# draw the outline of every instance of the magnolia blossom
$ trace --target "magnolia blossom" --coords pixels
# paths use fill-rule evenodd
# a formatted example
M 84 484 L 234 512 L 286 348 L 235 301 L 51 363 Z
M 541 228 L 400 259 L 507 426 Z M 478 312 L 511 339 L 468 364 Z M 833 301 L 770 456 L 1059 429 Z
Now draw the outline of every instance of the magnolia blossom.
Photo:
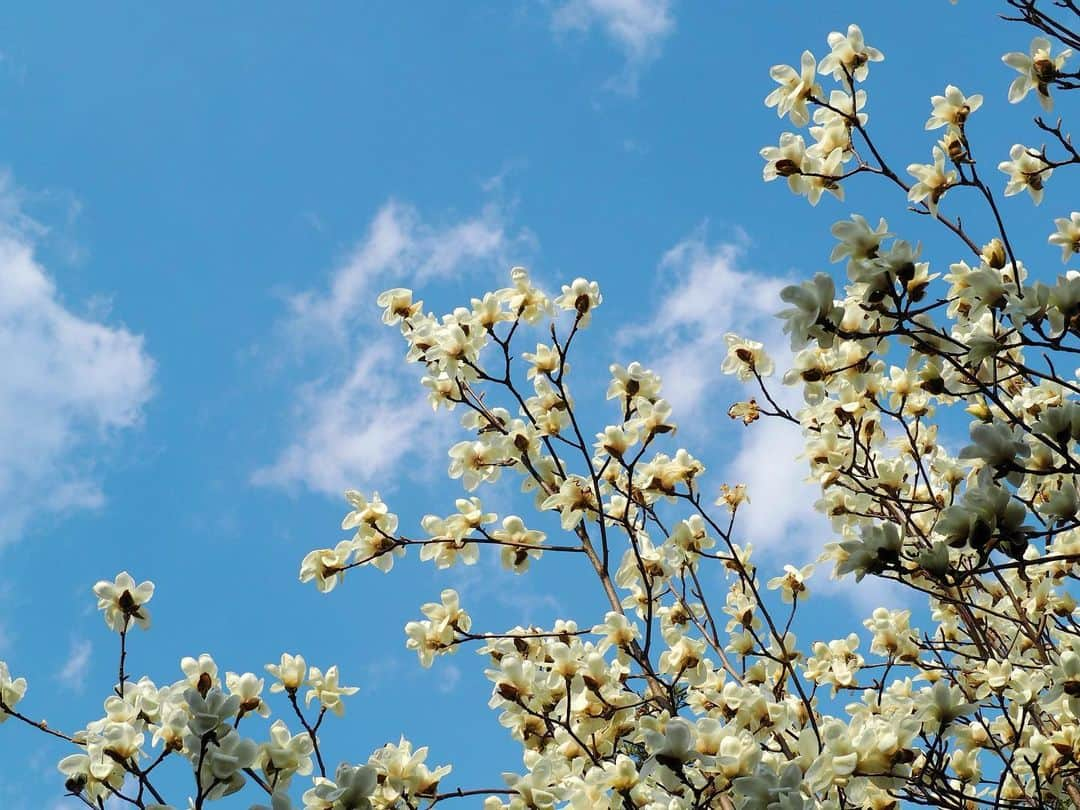
M 0 701 L 3 705 L 0 709 L 0 724 L 8 719 L 8 714 L 4 709 L 13 709 L 25 695 L 27 684 L 25 678 L 11 678 L 7 663 L 0 660 Z
M 357 546 L 353 541 L 343 540 L 332 549 L 319 549 L 308 553 L 302 562 L 299 577 L 300 582 L 308 582 L 314 580 L 318 589 L 323 592 L 329 592 L 340 582 L 350 563 L 350 558 L 356 550 Z M 372 555 L 365 555 L 362 559 Z
M 279 664 L 267 664 L 264 669 L 277 680 L 270 687 L 270 692 L 279 692 L 286 691 L 292 693 L 298 690 L 305 680 L 307 673 L 307 666 L 303 656 L 283 653 Z
M 955 85 L 947 85 L 944 95 L 936 95 L 931 98 L 933 110 L 925 126 L 925 130 L 931 130 L 946 126 L 959 128 L 965 124 L 969 115 L 981 107 L 983 100 L 982 95 L 976 94 L 966 97 Z
M 241 714 L 252 712 L 256 713 L 265 718 L 272 712 L 261 696 L 264 684 L 264 680 L 249 672 L 241 674 L 227 671 L 225 682 L 230 694 L 240 697 L 240 710 Z
M 1068 261 L 1073 254 L 1080 253 L 1080 212 L 1073 211 L 1067 218 L 1056 218 L 1054 221 L 1057 231 L 1049 236 L 1048 243 L 1062 247 L 1062 262 Z
M 812 563 L 799 568 L 789 564 L 784 566 L 784 574 L 769 580 L 766 586 L 770 589 L 779 589 L 784 602 L 790 603 L 796 598 L 805 599 L 808 595 L 808 589 L 805 583 L 815 569 Z
M 856 81 L 865 81 L 868 74 L 868 63 L 882 61 L 884 57 L 881 51 L 865 44 L 862 32 L 858 25 L 852 24 L 848 26 L 847 35 L 833 31 L 827 37 L 831 52 L 820 61 L 819 72 L 823 75 L 831 75 L 835 80 L 839 81 L 849 76 Z
M 378 306 L 384 308 L 382 320 L 386 324 L 393 325 L 410 318 L 418 312 L 422 311 L 423 302 L 414 302 L 412 298 L 412 291 L 404 288 L 395 288 L 384 292 L 379 295 L 376 302 Z
M 310 705 L 313 700 L 318 700 L 323 709 L 332 711 L 339 716 L 344 715 L 344 705 L 340 697 L 353 695 L 360 691 L 358 687 L 340 686 L 338 666 L 334 665 L 327 669 L 325 674 L 317 667 L 311 666 L 307 680 L 307 684 L 311 687 L 305 696 L 305 704 Z
M 260 768 L 270 781 L 277 785 L 287 786 L 294 774 L 307 775 L 313 771 L 312 756 L 314 752 L 314 744 L 308 732 L 292 735 L 287 726 L 282 720 L 276 720 L 270 727 L 268 741 L 260 746 L 255 764 Z
M 780 85 L 768 95 L 765 101 L 766 107 L 777 107 L 778 117 L 789 115 L 794 126 L 805 126 L 809 121 L 809 113 L 807 107 L 807 99 L 812 96 L 821 96 L 821 89 L 816 80 L 816 61 L 811 51 L 803 51 L 799 70 L 786 65 L 776 65 L 771 68 L 770 75 Z
M 1004 55 L 1001 60 L 1020 73 L 1009 86 L 1008 96 L 1010 103 L 1019 103 L 1031 90 L 1035 90 L 1040 103 L 1045 110 L 1050 111 L 1054 105 L 1049 90 L 1049 85 L 1058 75 L 1064 66 L 1066 61 L 1072 54 L 1072 50 L 1068 48 L 1062 50 L 1055 56 L 1051 54 L 1052 47 L 1050 41 L 1043 37 L 1035 37 L 1031 42 L 1029 54 L 1013 52 Z
M 958 176 L 954 170 L 945 168 L 946 155 L 942 149 L 936 146 L 932 149 L 934 161 L 932 164 L 912 164 L 907 167 L 907 172 L 918 180 L 912 185 L 908 193 L 908 200 L 912 202 L 919 202 L 924 201 L 932 213 L 936 213 L 940 199 L 949 188 L 957 182 Z
M 192 657 L 184 657 L 181 661 L 181 668 L 189 686 L 196 689 L 204 695 L 211 688 L 219 685 L 217 664 L 209 654 L 203 653 L 197 659 Z
M 727 354 L 720 370 L 725 374 L 735 374 L 739 380 L 744 381 L 760 376 L 770 376 L 774 369 L 773 363 L 764 350 L 763 344 L 737 336 L 733 333 L 727 333 L 724 337 L 727 348 Z
M 556 305 L 565 310 L 572 310 L 577 312 L 577 323 L 581 328 L 589 325 L 592 311 L 602 303 L 602 298 L 597 282 L 587 280 L 583 278 L 578 278 L 568 285 L 563 285 L 561 294 L 553 301 Z
M 999 163 L 998 169 L 1010 177 L 1004 192 L 1005 196 L 1015 195 L 1025 190 L 1029 192 L 1033 203 L 1038 204 L 1042 201 L 1045 181 L 1048 180 L 1053 170 L 1043 159 L 1022 144 L 1014 144 L 1010 150 L 1010 160 Z
M 146 581 L 137 585 L 129 574 L 125 571 L 117 575 L 113 583 L 105 580 L 96 583 L 93 589 L 98 598 L 98 609 L 103 611 L 106 624 L 110 629 L 119 632 L 125 632 L 133 619 L 141 629 L 148 629 L 150 625 L 150 615 L 145 606 L 152 598 L 154 591 L 154 582 Z

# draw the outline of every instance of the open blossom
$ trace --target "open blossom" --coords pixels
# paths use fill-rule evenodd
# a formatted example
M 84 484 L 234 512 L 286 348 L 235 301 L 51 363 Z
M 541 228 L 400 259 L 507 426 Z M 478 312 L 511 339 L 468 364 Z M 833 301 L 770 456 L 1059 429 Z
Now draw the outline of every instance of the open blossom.
M 400 796 L 417 797 L 429 797 L 434 795 L 441 779 L 452 771 L 449 765 L 439 766 L 432 771 L 425 763 L 429 748 L 423 746 L 414 750 L 411 743 L 402 736 L 397 744 L 388 743 L 374 752 L 368 760 L 368 765 L 377 772 L 378 794 L 384 806 L 394 806 Z
M 623 400 L 631 400 L 638 396 L 649 401 L 654 401 L 659 397 L 661 389 L 661 378 L 650 370 L 645 368 L 639 362 L 635 361 L 624 367 L 618 364 L 611 365 L 609 370 L 612 375 L 612 380 L 606 392 L 606 399 L 619 398 Z
M 303 732 L 292 736 L 287 726 L 282 720 L 276 720 L 271 726 L 269 732 L 269 741 L 261 745 L 255 763 L 274 784 L 288 786 L 293 774 L 308 775 L 313 771 L 312 756 L 314 752 L 314 745 L 309 734 Z
M 827 39 L 832 51 L 820 61 L 819 72 L 823 75 L 830 75 L 838 81 L 843 81 L 846 74 L 850 74 L 855 81 L 864 81 L 868 74 L 868 63 L 882 61 L 885 56 L 877 49 L 866 45 L 859 25 L 850 24 L 846 34 L 834 31 L 829 34 Z
M 209 689 L 219 685 L 217 664 L 209 654 L 203 653 L 198 659 L 191 657 L 184 657 L 181 661 L 181 667 L 188 685 L 192 688 L 197 689 L 204 697 Z
M 720 494 L 715 503 L 718 505 L 725 505 L 731 512 L 735 512 L 742 503 L 751 501 L 748 494 L 746 485 L 741 483 L 732 487 L 727 484 L 722 484 L 720 490 Z
M 310 705 L 313 700 L 318 700 L 323 709 L 327 709 L 339 716 L 344 715 L 344 704 L 341 700 L 341 696 L 351 696 L 359 691 L 358 687 L 347 687 L 339 684 L 339 673 L 337 665 L 333 665 L 324 673 L 317 667 L 311 667 L 307 681 L 310 688 L 305 697 L 305 704 Z
M 763 178 L 767 183 L 779 177 L 786 178 L 790 190 L 794 193 L 803 194 L 806 189 L 806 178 L 801 174 L 808 161 L 807 149 L 803 137 L 794 133 L 786 132 L 781 134 L 778 146 L 766 147 L 760 150 L 760 155 L 766 162 L 763 172 Z
M 307 666 L 303 657 L 299 655 L 294 656 L 286 653 L 281 656 L 280 664 L 269 664 L 265 666 L 266 671 L 277 680 L 269 687 L 272 694 L 284 691 L 295 692 L 304 682 L 307 672 Z
M 465 610 L 461 608 L 458 593 L 452 589 L 446 589 L 441 592 L 439 603 L 425 603 L 420 610 L 427 616 L 425 620 L 408 622 L 405 627 L 407 639 L 406 647 L 417 652 L 421 665 L 426 668 L 431 666 L 434 656 L 448 652 L 455 653 L 459 647 L 454 643 L 458 632 L 467 633 L 471 626 L 471 618 Z
M 126 631 L 132 619 L 142 629 L 148 629 L 150 625 L 150 615 L 145 606 L 152 598 L 154 591 L 154 582 L 146 581 L 137 585 L 129 574 L 125 571 L 117 575 L 113 582 L 103 580 L 96 583 L 93 589 L 98 598 L 98 609 L 103 611 L 106 624 L 116 632 Z
M 73 791 L 79 789 L 97 805 L 98 799 L 102 803 L 111 796 L 113 791 L 122 788 L 127 773 L 121 765 L 101 752 L 97 752 L 92 756 L 85 754 L 73 754 L 66 757 L 58 763 L 57 768 L 64 777 L 66 789 Z
M 804 192 L 809 203 L 813 206 L 817 205 L 824 191 L 828 191 L 839 200 L 844 200 L 844 194 L 841 179 L 843 172 L 842 164 L 844 159 L 844 150 L 838 147 L 823 158 L 808 156 L 805 162 L 804 171 Z
M 746 381 L 754 378 L 755 374 L 764 377 L 770 376 L 773 372 L 774 368 L 772 361 L 765 352 L 762 343 L 742 338 L 733 333 L 727 333 L 724 337 L 727 347 L 727 354 L 720 370 L 725 374 L 735 374 L 740 381 Z
M 318 776 L 314 780 L 314 786 L 303 794 L 303 800 L 306 808 L 313 810 L 364 810 L 371 807 L 370 801 L 376 790 L 378 776 L 376 770 L 368 765 L 353 766 L 343 763 L 337 767 L 333 780 Z
M 1072 55 L 1072 49 L 1065 48 L 1055 56 L 1051 54 L 1051 42 L 1043 37 L 1035 37 L 1031 42 L 1030 53 L 1012 52 L 1003 56 L 1002 61 L 1020 73 L 1009 86 L 1008 96 L 1010 103 L 1018 103 L 1034 88 L 1041 105 L 1047 111 L 1053 110 L 1053 102 L 1049 90 L 1050 83 L 1056 78 L 1063 68 L 1067 59 Z
M 1001 162 L 998 167 L 1000 171 L 1008 175 L 1009 179 L 1004 192 L 1005 196 L 1015 195 L 1025 190 L 1029 192 L 1034 203 L 1038 204 L 1042 201 L 1045 181 L 1049 178 L 1053 170 L 1042 158 L 1021 144 L 1014 144 L 1010 150 L 1010 160 Z
M 805 126 L 809 121 L 809 113 L 807 109 L 807 100 L 811 95 L 821 97 L 821 89 L 816 80 L 816 60 L 809 50 L 803 52 L 799 71 L 787 65 L 776 65 L 771 68 L 770 75 L 779 85 L 768 96 L 765 100 L 766 107 L 776 107 L 779 117 L 789 115 L 793 124 L 799 127 Z
M 832 226 L 831 232 L 838 240 L 830 255 L 830 261 L 835 262 L 846 256 L 849 260 L 849 268 L 859 262 L 877 258 L 882 241 L 893 236 L 888 230 L 888 226 L 884 218 L 880 218 L 876 228 L 871 229 L 866 219 L 858 214 L 852 214 L 850 220 L 839 221 Z
M 957 173 L 953 169 L 946 170 L 945 165 L 946 155 L 940 147 L 934 146 L 933 151 L 934 162 L 930 164 L 912 164 L 907 167 L 907 172 L 918 180 L 910 189 L 908 195 L 909 201 L 916 203 L 924 200 L 930 211 L 936 213 L 939 201 L 944 194 L 958 179 Z
M 790 603 L 797 597 L 805 599 L 808 594 L 808 589 L 805 583 L 813 572 L 814 568 L 813 564 L 804 565 L 801 569 L 789 564 L 784 566 L 784 573 L 768 581 L 767 587 L 772 590 L 779 589 L 784 603 Z
M 25 694 L 27 686 L 25 678 L 12 678 L 6 662 L 0 660 L 0 701 L 9 709 L 14 709 Z M 0 724 L 10 716 L 0 708 Z
M 514 286 L 501 291 L 502 295 L 506 298 L 509 310 L 514 314 L 520 317 L 525 323 L 535 324 L 551 312 L 551 303 L 546 295 L 531 283 L 528 271 L 523 267 L 517 266 L 511 269 L 511 279 Z
M 446 651 L 456 652 L 456 648 L 453 644 L 455 634 L 452 627 L 426 620 L 408 622 L 405 627 L 406 639 L 406 648 L 416 651 L 422 667 L 427 668 L 431 666 L 435 656 Z
M 542 555 L 541 546 L 545 539 L 545 534 L 541 531 L 526 528 L 521 518 L 515 515 L 504 517 L 501 528 L 492 532 L 492 537 L 499 542 L 508 544 L 501 547 L 500 554 L 502 566 L 520 574 L 528 569 L 530 559 L 539 559 Z
M 318 590 L 325 593 L 331 591 L 343 577 L 349 563 L 349 559 L 356 547 L 353 541 L 343 540 L 332 549 L 319 549 L 309 552 L 304 558 L 301 564 L 299 580 L 304 583 L 314 580 Z
M 569 366 L 564 364 L 560 370 L 561 358 L 557 350 L 550 346 L 538 343 L 534 353 L 524 352 L 521 359 L 530 364 L 526 378 L 531 379 L 537 375 L 549 376 L 554 375 L 557 370 L 564 374 L 569 371 Z
M 925 126 L 925 130 L 933 130 L 944 126 L 961 127 L 966 121 L 968 116 L 982 105 L 983 97 L 977 93 L 967 98 L 955 85 L 947 85 L 944 95 L 931 97 L 932 113 Z
M 597 511 L 597 506 L 595 494 L 591 484 L 580 476 L 569 476 L 562 483 L 558 491 L 547 498 L 541 503 L 541 508 L 546 510 L 557 509 L 561 512 L 561 523 L 564 530 L 572 530 L 584 519 L 588 518 Z
M 1058 218 L 1054 220 L 1057 230 L 1048 239 L 1048 243 L 1062 247 L 1062 262 L 1068 261 L 1073 254 L 1080 253 L 1080 212 L 1073 211 L 1068 218 Z
M 254 712 L 264 718 L 270 716 L 270 708 L 261 697 L 264 684 L 264 680 L 249 672 L 241 674 L 226 672 L 225 684 L 230 694 L 240 698 L 240 713 L 245 714 Z
M 603 302 L 598 283 L 581 278 L 577 278 L 569 285 L 563 285 L 561 294 L 555 300 L 555 304 L 565 310 L 577 310 L 577 324 L 582 327 L 588 326 L 592 311 Z
M 734 420 L 741 420 L 744 425 L 749 425 L 759 419 L 761 415 L 759 405 L 753 397 L 748 400 L 734 403 L 728 408 L 728 416 Z
M 593 627 L 592 633 L 601 636 L 600 648 L 601 652 L 611 647 L 624 648 L 640 636 L 640 629 L 624 614 L 612 611 L 607 611 L 604 622 Z
M 377 298 L 377 305 L 384 309 L 382 319 L 385 324 L 395 324 L 408 319 L 413 315 L 422 310 L 423 302 L 413 302 L 413 294 L 411 290 L 403 288 L 395 288 L 383 292 Z
M 398 522 L 396 516 L 389 512 L 387 505 L 381 499 L 378 492 L 373 493 L 370 500 L 358 491 L 350 489 L 345 492 L 346 499 L 352 508 L 350 512 L 343 518 L 341 526 L 342 530 L 348 530 L 366 525 L 370 527 L 378 526 L 390 534 L 396 530 Z

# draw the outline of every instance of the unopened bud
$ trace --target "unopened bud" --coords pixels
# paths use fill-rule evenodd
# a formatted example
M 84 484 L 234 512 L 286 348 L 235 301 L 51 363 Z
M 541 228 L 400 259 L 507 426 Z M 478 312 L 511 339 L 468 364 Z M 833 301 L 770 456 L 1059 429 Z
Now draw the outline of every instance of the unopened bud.
M 1002 269 L 1006 263 L 1006 253 L 1004 245 L 1000 238 L 995 237 L 982 247 L 980 255 L 984 262 L 994 269 Z

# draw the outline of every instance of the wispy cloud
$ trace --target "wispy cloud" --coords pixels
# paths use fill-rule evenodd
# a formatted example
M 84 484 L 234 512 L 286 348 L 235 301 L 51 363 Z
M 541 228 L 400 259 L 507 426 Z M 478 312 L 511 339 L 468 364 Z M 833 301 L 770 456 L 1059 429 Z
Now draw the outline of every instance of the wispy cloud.
M 0 495 L 0 544 L 18 538 L 32 515 L 98 507 L 105 501 L 98 472 L 91 461 L 92 451 L 116 431 L 136 425 L 151 394 L 154 363 L 144 349 L 143 337 L 90 316 L 80 316 L 66 306 L 55 283 L 35 258 L 35 242 L 47 231 L 21 211 L 18 192 L 5 176 L 0 176 L 0 356 L 4 356 L 4 372 L 0 377 Z
M 434 415 L 418 382 L 416 368 L 405 366 L 401 338 L 380 324 L 373 298 L 386 286 L 414 286 L 511 265 L 510 252 L 529 242 L 529 235 L 509 229 L 502 209 L 492 203 L 477 215 L 436 226 L 424 221 L 413 207 L 392 199 L 382 206 L 371 221 L 365 236 L 331 275 L 325 288 L 305 291 L 290 298 L 285 329 L 309 349 L 322 373 L 301 385 L 291 413 L 296 435 L 272 463 L 255 471 L 251 480 L 258 485 L 291 488 L 299 485 L 318 492 L 337 495 L 348 486 L 364 486 L 407 466 L 408 459 L 444 439 L 450 423 Z
M 780 307 L 779 292 L 790 280 L 761 273 L 745 267 L 744 245 L 736 242 L 709 244 L 706 227 L 702 226 L 665 253 L 658 266 L 656 286 L 659 292 L 654 310 L 643 325 L 622 330 L 617 339 L 621 345 L 641 345 L 648 351 L 664 381 L 665 395 L 688 424 L 699 416 L 706 405 L 711 407 L 715 386 L 722 384 L 719 368 L 726 351 L 724 335 L 732 331 L 765 342 L 771 353 L 787 353 L 779 321 L 774 316 Z
M 482 262 L 500 254 L 507 248 L 509 240 L 501 209 L 494 205 L 487 206 L 477 216 L 440 226 L 426 224 L 414 207 L 391 199 L 381 207 L 369 225 L 367 235 L 352 250 L 343 264 L 334 271 L 328 289 L 305 291 L 289 299 L 293 325 L 304 331 L 344 337 L 352 326 L 371 320 L 365 317 L 373 311 L 373 296 L 382 282 L 409 279 L 414 285 L 436 278 L 444 278 L 476 262 Z
M 641 71 L 659 56 L 664 42 L 676 29 L 671 0 L 568 0 L 555 8 L 550 21 L 555 32 L 573 31 L 588 32 L 595 28 L 622 51 L 625 61 L 621 74 L 608 82 L 611 89 L 633 95 L 636 91 Z
M 778 292 L 794 279 L 758 271 L 747 265 L 745 237 L 733 242 L 709 243 L 704 225 L 664 254 L 658 269 L 658 286 L 662 289 L 653 314 L 642 327 L 625 329 L 616 340 L 625 347 L 640 348 L 664 382 L 664 395 L 672 404 L 683 434 L 697 446 L 707 464 L 711 455 L 720 450 L 723 462 L 711 464 L 728 484 L 745 484 L 751 500 L 739 508 L 736 531 L 739 542 L 750 542 L 774 564 L 815 562 L 825 544 L 837 538 L 827 518 L 814 509 L 821 490 L 809 479 L 801 430 L 787 421 L 765 418 L 745 427 L 726 417 L 729 404 L 761 393 L 721 374 L 720 367 L 726 353 L 725 333 L 732 332 L 764 343 L 779 369 L 788 367 L 793 355 L 776 313 L 783 308 Z M 906 603 L 901 588 L 876 579 L 873 588 L 858 586 L 849 578 L 839 582 L 829 578 L 828 565 L 815 572 L 812 587 L 820 593 L 841 595 L 861 611 L 885 604 L 898 607 Z M 800 392 L 773 379 L 768 390 L 780 405 L 795 413 L 803 406 Z
M 813 510 L 818 488 L 806 482 L 806 465 L 797 459 L 804 446 L 797 426 L 766 418 L 744 428 L 729 421 L 726 412 L 729 403 L 755 394 L 719 372 L 726 351 L 725 334 L 731 332 L 762 341 L 780 366 L 791 356 L 776 313 L 782 307 L 778 292 L 791 280 L 748 268 L 744 245 L 739 242 L 710 243 L 703 225 L 664 254 L 658 269 L 658 287 L 662 290 L 651 318 L 641 327 L 624 330 L 619 337 L 620 342 L 644 349 L 653 368 L 663 377 L 665 397 L 671 401 L 685 436 L 704 444 L 720 434 L 725 438 L 722 471 L 725 482 L 746 484 L 751 500 L 739 510 L 738 535 L 763 550 L 783 549 L 786 554 L 812 559 L 832 536 L 827 520 Z M 775 393 L 787 407 L 798 408 L 798 393 L 775 383 Z
M 65 687 L 76 692 L 81 692 L 84 688 L 93 649 L 92 643 L 87 640 L 72 639 L 71 645 L 68 657 L 57 675 L 57 680 Z

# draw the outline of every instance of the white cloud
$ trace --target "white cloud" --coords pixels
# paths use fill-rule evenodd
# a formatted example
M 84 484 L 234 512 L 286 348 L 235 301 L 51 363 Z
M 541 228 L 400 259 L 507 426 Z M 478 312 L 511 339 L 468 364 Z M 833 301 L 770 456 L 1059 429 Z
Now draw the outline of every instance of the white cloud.
M 93 648 L 92 642 L 85 640 L 76 640 L 72 639 L 68 658 L 57 675 L 57 679 L 66 687 L 72 691 L 81 692 L 84 687 L 88 671 Z
M 423 394 L 414 367 L 404 374 L 404 349 L 391 337 L 377 339 L 360 353 L 344 379 L 324 379 L 303 385 L 294 408 L 299 434 L 272 465 L 257 470 L 252 478 L 255 484 L 287 487 L 300 483 L 317 492 L 339 496 L 346 488 L 370 484 L 401 468 L 404 457 L 427 446 L 443 429 L 447 420 L 433 413 Z
M 279 454 L 275 461 L 252 474 L 254 484 L 289 488 L 300 484 L 316 492 L 339 495 L 343 489 L 371 484 L 408 467 L 407 460 L 416 455 L 429 456 L 431 446 L 441 446 L 454 421 L 433 413 L 419 382 L 418 368 L 404 363 L 405 346 L 397 332 L 380 324 L 374 299 L 383 288 L 394 286 L 421 286 L 431 281 L 453 279 L 480 269 L 509 268 L 508 253 L 529 236 L 509 232 L 500 209 L 490 204 L 479 215 L 437 227 L 424 222 L 413 207 L 391 200 L 376 213 L 364 238 L 331 277 L 325 291 L 307 291 L 289 299 L 288 329 L 306 345 L 322 343 L 327 355 L 320 358 L 334 369 L 302 385 L 294 405 L 293 419 L 298 436 Z M 415 467 L 430 475 L 430 463 Z
M 441 665 L 438 672 L 439 676 L 439 681 L 436 687 L 437 691 L 442 694 L 449 694 L 455 692 L 461 680 L 462 673 L 460 668 L 453 664 L 440 661 Z
M 607 38 L 623 52 L 625 63 L 622 74 L 610 83 L 613 89 L 631 94 L 636 91 L 638 77 L 645 66 L 659 56 L 663 43 L 674 30 L 676 23 L 671 12 L 672 0 L 568 0 L 555 8 L 552 17 L 552 26 L 556 32 L 571 31 L 587 32 L 597 26 Z
M 4 358 L 0 384 L 0 502 L 0 545 L 16 538 L 35 514 L 99 507 L 105 500 L 90 452 L 117 430 L 135 426 L 150 395 L 154 364 L 143 348 L 143 337 L 91 317 L 80 316 L 66 307 L 54 282 L 35 258 L 33 239 L 44 231 L 21 212 L 5 177 L 0 177 L 0 355 Z
M 406 277 L 414 284 L 448 276 L 477 261 L 484 261 L 504 252 L 509 240 L 500 210 L 491 204 L 477 216 L 440 227 L 425 224 L 413 207 L 390 199 L 377 213 L 370 224 L 367 235 L 352 251 L 343 265 L 335 271 L 328 290 L 324 292 L 306 291 L 289 299 L 294 325 L 305 331 L 327 332 L 340 339 L 355 322 L 357 312 L 368 314 L 374 311 L 374 297 L 379 283 L 399 283 Z
M 731 402 L 760 394 L 719 371 L 727 350 L 723 335 L 730 331 L 763 342 L 779 369 L 786 368 L 792 354 L 776 313 L 783 308 L 778 292 L 794 279 L 767 274 L 744 267 L 745 252 L 741 243 L 708 243 L 703 226 L 665 253 L 660 263 L 658 286 L 663 290 L 651 319 L 642 327 L 624 329 L 617 338 L 622 347 L 644 348 L 650 366 L 662 376 L 664 396 L 672 403 L 682 436 L 688 436 L 706 464 L 718 471 L 723 482 L 746 484 L 751 501 L 740 507 L 735 532 L 737 542 L 749 542 L 769 559 L 769 566 L 816 561 L 825 543 L 837 539 L 827 518 L 813 508 L 821 493 L 815 483 L 808 482 L 801 429 L 787 421 L 766 417 L 746 427 L 729 419 L 726 412 Z M 905 602 L 902 588 L 876 579 L 872 588 L 855 585 L 853 580 L 833 581 L 821 567 L 815 573 L 811 586 L 816 593 L 840 595 L 865 612 L 879 605 L 902 606 Z M 774 379 L 768 390 L 783 407 L 794 412 L 802 406 L 800 393 Z M 722 461 L 710 464 L 710 457 L 719 449 Z
M 726 353 L 724 334 L 733 332 L 762 341 L 773 355 L 787 354 L 786 342 L 775 314 L 780 309 L 779 292 L 790 281 L 742 268 L 743 248 L 735 243 L 708 244 L 703 226 L 665 253 L 659 265 L 657 286 L 660 292 L 654 313 L 643 326 L 623 329 L 618 336 L 619 344 L 647 345 L 656 371 L 663 376 L 665 396 L 673 405 L 682 421 L 703 425 L 702 411 L 706 405 L 713 414 L 715 388 L 721 381 L 719 367 Z
M 818 488 L 806 482 L 806 464 L 797 458 L 803 447 L 799 427 L 773 419 L 763 419 L 746 428 L 729 420 L 725 412 L 732 401 L 757 394 L 719 372 L 726 353 L 725 333 L 732 332 L 764 342 L 780 368 L 791 355 L 776 313 L 782 306 L 778 293 L 790 280 L 746 268 L 743 245 L 736 243 L 708 243 L 704 225 L 664 254 L 658 269 L 660 296 L 651 319 L 644 326 L 623 330 L 618 340 L 647 348 L 649 364 L 663 377 L 664 395 L 671 403 L 681 430 L 694 444 L 711 443 L 714 450 L 723 436 L 723 463 L 715 466 L 728 484 L 745 483 L 752 501 L 741 508 L 736 526 L 738 536 L 761 550 L 783 549 L 786 555 L 812 559 L 833 535 L 826 519 L 813 510 Z M 798 408 L 798 394 L 775 381 L 769 389 L 789 408 Z

